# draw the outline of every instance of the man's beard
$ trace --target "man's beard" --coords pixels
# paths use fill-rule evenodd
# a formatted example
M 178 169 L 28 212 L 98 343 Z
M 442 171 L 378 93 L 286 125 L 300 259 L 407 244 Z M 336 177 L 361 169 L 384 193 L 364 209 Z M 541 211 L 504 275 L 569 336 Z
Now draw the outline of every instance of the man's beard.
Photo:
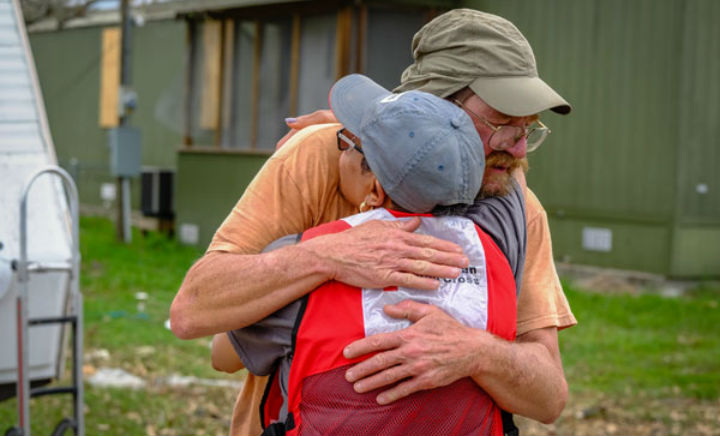
M 485 170 L 483 178 L 483 185 L 480 192 L 480 197 L 483 198 L 495 196 L 503 196 L 509 194 L 513 189 L 512 178 L 512 174 L 515 169 L 520 168 L 526 173 L 529 167 L 527 158 L 517 159 L 507 152 L 501 151 L 493 151 L 486 157 Z M 492 168 L 504 168 L 505 170 L 500 172 Z

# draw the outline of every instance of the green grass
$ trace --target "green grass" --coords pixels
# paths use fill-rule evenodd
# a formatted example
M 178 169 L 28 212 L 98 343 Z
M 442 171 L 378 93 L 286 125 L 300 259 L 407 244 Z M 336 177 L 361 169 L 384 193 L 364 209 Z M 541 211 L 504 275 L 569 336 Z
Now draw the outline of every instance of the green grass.
M 720 310 L 718 306 L 720 290 L 702 289 L 674 299 L 651 294 L 629 295 L 608 295 L 579 291 L 566 285 L 565 291 L 580 325 L 560 333 L 562 354 L 567 377 L 573 391 L 597 391 L 612 395 L 637 395 L 653 397 L 670 397 L 679 396 L 716 401 L 720 395 Z
M 101 218 L 83 218 L 81 241 L 82 262 L 81 283 L 85 301 L 86 348 L 106 348 L 121 361 L 133 362 L 137 347 L 149 345 L 157 348 L 149 369 L 169 368 L 177 372 L 205 377 L 218 375 L 208 364 L 208 340 L 181 341 L 163 326 L 169 315 L 169 306 L 187 270 L 203 253 L 195 248 L 183 246 L 155 232 L 149 232 L 145 237 L 136 231 L 131 245 L 116 243 L 113 224 Z M 135 297 L 136 292 L 145 292 L 149 295 L 144 313 L 138 313 L 138 303 Z
M 168 317 L 169 306 L 187 270 L 202 253 L 198 248 L 185 247 L 154 231 L 144 235 L 134 229 L 132 244 L 127 245 L 116 242 L 114 225 L 108 219 L 83 217 L 81 221 L 81 287 L 84 297 L 85 331 L 85 350 L 106 349 L 111 354 L 108 362 L 86 361 L 88 365 L 122 368 L 151 382 L 148 390 L 107 389 L 93 387 L 86 383 L 86 433 L 90 435 L 193 434 L 222 434 L 227 432 L 230 414 L 236 393 L 233 388 L 212 388 L 197 386 L 175 388 L 151 384 L 154 379 L 175 373 L 203 378 L 241 379 L 243 374 L 231 376 L 214 371 L 209 364 L 209 337 L 188 341 L 178 340 L 164 325 Z M 31 421 L 33 434 L 49 434 L 62 417 L 72 415 L 71 397 L 63 395 L 33 399 L 31 403 Z M 0 404 L 0 434 L 16 422 L 16 400 L 12 399 Z M 145 310 L 139 314 L 135 293 L 143 291 L 149 295 Z M 147 356 L 137 352 L 140 347 L 153 347 L 155 351 Z M 55 384 L 62 385 L 69 383 L 66 378 Z
M 104 389 L 86 385 L 86 425 L 88 435 L 197 434 L 225 434 L 236 394 L 233 388 L 210 388 L 197 386 L 172 388 L 152 383 L 156 378 L 175 373 L 205 378 L 241 379 L 242 375 L 226 375 L 215 372 L 209 365 L 209 338 L 186 341 L 178 340 L 164 326 L 170 304 L 188 268 L 203 253 L 197 249 L 186 247 L 153 232 L 144 236 L 135 231 L 131 245 L 116 243 L 113 223 L 101 218 L 83 218 L 81 222 L 82 266 L 81 284 L 85 300 L 85 350 L 107 349 L 111 356 L 108 362 L 87 361 L 90 365 L 122 368 L 149 381 L 151 385 L 146 390 Z M 632 295 L 620 294 L 606 295 L 565 285 L 566 293 L 580 325 L 560 333 L 562 354 L 572 396 L 562 425 L 582 424 L 586 421 L 573 421 L 573 402 L 602 396 L 602 404 L 621 405 L 621 420 L 660 423 L 662 434 L 681 434 L 699 427 L 683 427 L 675 431 L 662 408 L 680 402 L 693 405 L 702 403 L 704 410 L 685 410 L 689 422 L 702 421 L 705 412 L 711 421 L 717 416 L 712 402 L 720 398 L 720 290 L 706 287 L 672 299 L 649 294 Z M 31 400 L 33 434 L 49 434 L 56 423 L 71 412 L 69 396 L 55 396 Z M 15 399 L 0 403 L 0 433 L 16 421 Z M 143 317 L 138 314 L 135 292 L 148 292 L 149 298 Z M 570 433 L 594 432 L 571 426 L 557 429 Z M 139 347 L 154 347 L 151 354 L 138 353 Z M 595 434 L 608 433 L 602 427 Z

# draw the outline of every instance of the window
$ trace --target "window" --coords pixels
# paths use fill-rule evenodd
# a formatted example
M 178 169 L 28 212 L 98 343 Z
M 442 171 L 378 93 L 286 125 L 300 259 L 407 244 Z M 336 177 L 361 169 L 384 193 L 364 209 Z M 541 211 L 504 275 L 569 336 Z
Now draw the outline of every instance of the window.
M 418 11 L 395 11 L 382 8 L 374 8 L 368 7 L 365 51 L 366 74 L 378 83 L 391 90 L 400 84 L 401 75 L 405 68 L 413 62 L 411 48 L 413 35 L 425 22 L 426 13 Z M 379 53 L 387 53 L 387 55 L 376 55 Z
M 256 18 L 249 13 L 235 12 L 243 16 L 188 21 L 189 40 L 188 85 L 186 100 L 185 144 L 226 149 L 272 151 L 276 143 L 287 131 L 283 118 L 328 107 L 328 93 L 333 83 L 341 76 L 355 71 L 364 73 L 391 89 L 399 83 L 401 73 L 412 61 L 410 50 L 413 34 L 425 23 L 426 11 L 417 9 L 399 11 L 383 7 L 368 7 L 361 5 L 329 10 L 287 10 L 279 17 L 277 8 L 263 9 Z
M 232 133 L 224 145 L 229 148 L 250 148 L 253 117 L 253 63 L 254 51 L 255 23 L 247 21 L 238 20 L 235 24 L 232 83 L 232 93 L 234 97 L 232 107 L 232 125 L 230 129 Z
M 298 100 L 297 114 L 308 113 L 320 108 L 328 108 L 328 91 L 336 80 L 335 61 L 336 17 L 333 13 L 316 16 L 311 16 L 303 19 L 300 43 Z
M 291 29 L 290 19 L 267 22 L 262 25 L 262 46 L 260 60 L 257 133 L 255 148 L 273 150 L 278 139 L 288 130 L 283 121 L 289 114 L 289 99 L 290 95 L 289 84 Z

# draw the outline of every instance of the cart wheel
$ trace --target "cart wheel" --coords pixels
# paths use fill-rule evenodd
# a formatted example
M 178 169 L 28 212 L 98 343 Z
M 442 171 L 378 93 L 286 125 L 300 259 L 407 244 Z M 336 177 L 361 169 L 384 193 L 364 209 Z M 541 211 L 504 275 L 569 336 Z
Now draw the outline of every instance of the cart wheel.
M 64 418 L 64 419 L 60 421 L 54 430 L 51 434 L 51 436 L 63 436 L 67 430 L 72 429 L 74 435 L 76 433 L 75 424 L 73 420 L 68 418 Z
M 21 429 L 17 427 L 10 427 L 4 434 L 4 436 L 23 436 L 23 433 Z

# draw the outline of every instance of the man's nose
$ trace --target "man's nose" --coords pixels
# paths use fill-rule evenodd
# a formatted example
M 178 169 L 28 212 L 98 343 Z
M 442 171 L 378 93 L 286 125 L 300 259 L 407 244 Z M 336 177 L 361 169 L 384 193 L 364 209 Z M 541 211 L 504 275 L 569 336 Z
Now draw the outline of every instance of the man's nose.
M 515 158 L 520 159 L 524 158 L 527 154 L 527 138 L 523 135 L 513 146 L 504 150 L 505 151 L 510 154 Z

